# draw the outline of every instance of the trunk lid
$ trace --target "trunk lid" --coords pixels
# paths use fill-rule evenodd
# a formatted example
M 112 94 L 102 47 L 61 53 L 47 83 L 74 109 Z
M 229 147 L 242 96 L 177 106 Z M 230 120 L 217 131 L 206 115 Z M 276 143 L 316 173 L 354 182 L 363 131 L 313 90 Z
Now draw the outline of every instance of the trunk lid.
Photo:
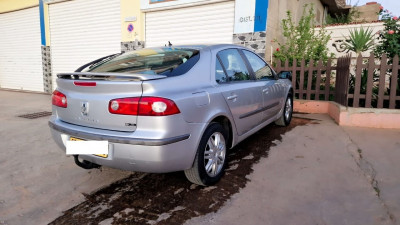
M 142 97 L 142 84 L 143 80 L 161 79 L 166 76 L 154 75 L 133 75 L 109 73 L 79 73 L 58 74 L 57 85 L 57 90 L 66 95 L 67 101 L 67 108 L 53 106 L 58 118 L 62 121 L 76 125 L 109 130 L 123 131 L 132 132 L 136 130 L 137 115 L 120 115 L 110 113 L 108 108 L 110 100 L 118 98 L 135 97 Z M 84 85 L 90 82 L 90 86 Z

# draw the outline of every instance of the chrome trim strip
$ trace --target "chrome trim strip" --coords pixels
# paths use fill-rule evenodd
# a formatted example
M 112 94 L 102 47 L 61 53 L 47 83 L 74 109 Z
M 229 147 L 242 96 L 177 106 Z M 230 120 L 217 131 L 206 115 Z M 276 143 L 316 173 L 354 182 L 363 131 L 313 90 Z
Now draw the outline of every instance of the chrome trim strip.
M 278 103 L 280 102 L 276 102 L 272 104 L 262 108 L 252 111 L 251 112 L 240 115 L 239 118 L 240 119 L 246 118 L 256 114 L 272 108 L 280 104 Z
M 75 137 L 93 140 L 108 140 L 109 142 L 127 144 L 137 145 L 152 146 L 160 146 L 174 143 L 188 139 L 190 136 L 190 134 L 182 135 L 174 137 L 161 139 L 152 139 L 134 138 L 118 137 L 106 135 L 95 134 L 79 131 L 74 130 L 60 126 L 50 121 L 48 123 L 49 127 L 55 130 Z

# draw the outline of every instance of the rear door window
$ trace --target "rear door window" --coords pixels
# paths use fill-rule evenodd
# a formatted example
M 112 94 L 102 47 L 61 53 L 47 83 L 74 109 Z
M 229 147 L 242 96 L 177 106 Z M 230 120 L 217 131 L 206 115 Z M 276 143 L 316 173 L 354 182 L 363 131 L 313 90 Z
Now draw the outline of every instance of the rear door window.
M 268 65 L 267 63 L 254 53 L 246 50 L 244 50 L 242 51 L 248 60 L 250 65 L 253 70 L 255 74 L 256 80 L 262 80 L 275 79 L 275 76 L 272 70 Z
M 241 81 L 250 80 L 250 74 L 246 67 L 246 66 L 242 58 L 237 49 L 227 49 L 219 52 L 218 51 L 217 57 L 221 60 L 223 67 L 224 67 L 227 74 L 227 81 Z

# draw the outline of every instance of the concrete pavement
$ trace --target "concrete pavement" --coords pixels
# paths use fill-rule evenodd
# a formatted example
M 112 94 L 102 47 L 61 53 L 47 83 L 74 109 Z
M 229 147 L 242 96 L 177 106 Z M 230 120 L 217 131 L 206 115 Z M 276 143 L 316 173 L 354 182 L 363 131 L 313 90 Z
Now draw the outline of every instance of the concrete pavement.
M 398 225 L 400 222 L 400 130 L 386 129 L 366 129 L 355 127 L 343 127 L 343 130 L 348 134 L 358 151 L 358 162 L 365 174 L 372 182 L 374 187 L 379 194 L 379 197 L 387 210 L 389 211 L 391 216 L 396 219 Z
M 51 111 L 51 95 L 4 91 L 0 90 L 0 172 L 0 224 L 47 224 L 62 214 L 62 212 L 80 203 L 85 199 L 84 194 L 92 192 L 126 176 L 130 173 L 108 168 L 101 170 L 85 170 L 78 167 L 73 163 L 73 158 L 65 155 L 52 140 L 47 122 L 49 117 L 45 117 L 34 119 L 27 119 L 16 116 L 24 114 L 45 111 Z
M 281 142 L 271 149 L 269 157 L 262 160 L 254 166 L 254 173 L 249 176 L 250 182 L 217 212 L 187 221 L 186 225 L 211 224 L 340 224 L 358 224 L 362 225 L 373 224 L 399 224 L 400 216 L 400 130 L 341 127 L 334 123 L 327 115 L 319 114 L 299 115 L 300 116 L 316 119 L 319 124 L 312 124 L 295 128 L 284 135 Z

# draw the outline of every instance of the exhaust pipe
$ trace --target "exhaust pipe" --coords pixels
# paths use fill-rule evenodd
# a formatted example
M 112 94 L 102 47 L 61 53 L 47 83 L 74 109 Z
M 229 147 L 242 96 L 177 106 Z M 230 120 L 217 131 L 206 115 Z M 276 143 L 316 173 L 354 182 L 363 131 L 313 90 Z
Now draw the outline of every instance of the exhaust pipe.
M 88 161 L 84 160 L 82 162 L 78 160 L 79 155 L 74 155 L 74 160 L 76 164 L 77 165 L 82 168 L 87 169 L 97 169 L 101 167 L 102 166 Z

